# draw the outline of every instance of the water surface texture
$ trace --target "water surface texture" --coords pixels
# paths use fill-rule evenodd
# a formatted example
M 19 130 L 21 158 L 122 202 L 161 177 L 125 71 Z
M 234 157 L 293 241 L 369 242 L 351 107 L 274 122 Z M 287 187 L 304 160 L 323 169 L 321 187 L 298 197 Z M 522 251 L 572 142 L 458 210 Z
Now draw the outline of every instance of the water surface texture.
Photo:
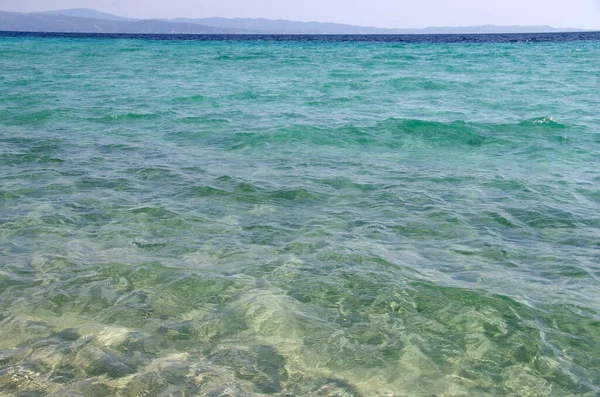
M 118 38 L 45 38 L 28 35 L 0 39 L 0 395 L 5 396 L 439 396 L 599 396 L 600 381 L 600 40 L 533 43 L 417 43 L 320 40 L 142 40 Z

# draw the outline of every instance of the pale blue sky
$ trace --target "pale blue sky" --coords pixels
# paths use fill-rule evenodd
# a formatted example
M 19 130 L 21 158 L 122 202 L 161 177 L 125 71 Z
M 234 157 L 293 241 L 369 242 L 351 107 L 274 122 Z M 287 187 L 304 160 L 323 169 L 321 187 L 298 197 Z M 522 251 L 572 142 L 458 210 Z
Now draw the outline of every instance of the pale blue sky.
M 395 28 L 407 28 L 431 26 L 450 26 L 492 24 L 503 25 L 551 25 L 557 27 L 593 28 L 600 29 L 600 0 L 504 0 L 498 1 L 482 0 L 279 0 L 0 0 L 0 9 L 14 11 L 34 11 L 70 8 L 91 8 L 124 16 L 144 18 L 207 17 L 215 16 L 230 17 L 262 17 L 274 19 L 280 18 L 305 21 L 322 21 Z

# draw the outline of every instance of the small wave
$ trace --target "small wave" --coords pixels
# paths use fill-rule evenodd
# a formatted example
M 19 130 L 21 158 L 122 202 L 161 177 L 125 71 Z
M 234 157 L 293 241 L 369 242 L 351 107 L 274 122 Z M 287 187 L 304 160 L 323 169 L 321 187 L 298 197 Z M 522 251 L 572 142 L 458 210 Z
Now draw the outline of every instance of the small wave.
M 285 201 L 312 201 L 317 200 L 319 195 L 304 188 L 291 188 L 289 189 L 280 189 L 269 192 L 269 196 L 276 201 L 282 200 Z
M 489 182 L 482 183 L 483 185 L 494 189 L 498 189 L 508 193 L 514 194 L 519 192 L 526 193 L 530 193 L 532 189 L 529 189 L 525 183 L 519 180 L 507 179 L 497 179 Z
M 544 205 L 536 209 L 508 208 L 506 210 L 512 217 L 534 229 L 541 230 L 548 230 L 554 232 L 560 229 L 569 229 L 576 230 L 578 225 L 580 225 L 579 219 L 572 213 L 565 210 Z
M 275 95 L 267 92 L 259 93 L 255 91 L 249 90 L 238 92 L 229 96 L 229 98 L 236 100 L 245 101 L 275 102 L 280 100 L 283 98 L 279 95 Z
M 205 126 L 209 128 L 213 128 L 219 126 L 223 126 L 229 122 L 224 118 L 219 118 L 204 116 L 189 116 L 187 117 L 183 117 L 176 120 L 178 123 L 198 126 L 199 125 Z M 186 135 L 186 132 L 181 131 L 174 133 L 176 135 Z M 199 131 L 193 131 L 195 135 Z
M 567 126 L 558 122 L 557 120 L 551 117 L 537 117 L 539 118 L 534 118 L 526 120 L 518 124 L 521 126 L 528 127 L 558 128 L 566 128 Z
M 342 79 L 355 79 L 362 78 L 364 77 L 364 73 L 358 72 L 351 72 L 343 70 L 334 70 L 329 73 L 329 77 L 333 78 Z
M 488 141 L 492 141 L 491 137 L 480 131 L 484 129 L 462 121 L 457 121 L 448 123 L 405 119 L 387 119 L 373 126 L 363 126 L 349 125 L 337 128 L 329 129 L 305 125 L 296 125 L 270 132 L 260 133 L 236 133 L 225 140 L 231 150 L 246 149 L 276 143 L 304 142 L 310 144 L 328 146 L 351 146 L 355 145 L 368 146 L 386 146 L 391 148 L 404 147 L 442 145 L 457 145 L 480 146 Z M 421 141 L 417 145 L 416 141 Z
M 118 49 L 117 48 L 117 52 L 122 53 L 126 53 L 139 52 L 144 51 L 144 48 L 141 46 L 136 46 L 134 47 L 126 47 Z
M 182 193 L 187 196 L 188 195 L 199 198 L 218 196 L 223 196 L 231 194 L 224 190 L 223 190 L 209 186 L 195 186 L 187 189 Z
M 247 90 L 248 91 L 244 91 L 236 93 L 232 95 L 232 98 L 239 100 L 254 100 L 258 99 L 262 96 L 253 91 Z
M 388 118 L 378 122 L 365 125 L 356 123 L 333 127 L 318 126 L 310 124 L 294 124 L 284 127 L 245 131 L 233 131 L 232 133 L 215 135 L 214 139 L 221 145 L 225 145 L 229 150 L 244 150 L 273 144 L 282 145 L 293 143 L 320 146 L 347 147 L 352 146 L 378 146 L 392 149 L 409 148 L 413 149 L 440 146 L 461 146 L 474 148 L 486 146 L 503 147 L 510 149 L 522 149 L 532 145 L 532 150 L 539 150 L 540 144 L 552 149 L 558 144 L 562 145 L 571 141 L 571 136 L 565 133 L 546 134 L 546 130 L 570 129 L 579 127 L 559 123 L 551 118 L 533 119 L 518 123 L 499 123 L 469 122 L 464 120 L 444 121 L 413 119 Z M 188 120 L 193 124 L 197 122 L 208 128 L 202 131 L 209 131 L 216 127 L 223 127 L 226 121 L 207 122 L 203 117 Z M 181 134 L 180 138 L 190 139 L 198 135 Z M 213 134 L 209 132 L 199 135 L 204 138 L 210 138 Z
M 389 81 L 388 85 L 389 84 L 396 89 L 403 91 L 433 90 L 443 90 L 447 89 L 447 86 L 441 83 L 432 80 L 412 77 L 403 77 L 401 78 L 395 78 Z
M 271 53 L 263 52 L 258 52 L 254 53 L 246 53 L 243 55 L 237 55 L 223 54 L 216 57 L 215 60 L 220 61 L 246 61 L 260 59 L 272 59 L 273 57 Z
M 441 144 L 464 144 L 472 146 L 481 146 L 489 137 L 479 132 L 475 126 L 464 121 L 456 121 L 448 123 L 419 120 L 404 120 L 390 119 L 383 123 L 384 127 L 392 132 L 394 136 L 400 139 L 408 137 L 419 138 L 430 143 Z
M 36 125 L 44 123 L 50 120 L 57 115 L 61 111 L 50 109 L 27 113 L 13 112 L 0 112 L 0 120 L 4 124 L 12 126 L 25 126 Z
M 0 155 L 0 165 L 12 165 L 39 164 L 60 164 L 65 162 L 65 160 L 54 156 L 46 155 L 41 155 L 38 153 L 26 153 L 24 154 L 4 154 Z
M 363 184 L 355 182 L 348 178 L 339 177 L 341 178 L 319 179 L 313 179 L 313 182 L 320 184 L 325 185 L 337 190 L 352 189 L 363 191 L 363 192 L 376 190 L 378 186 L 371 184 Z
M 322 91 L 327 93 L 342 89 L 348 89 L 356 91 L 360 91 L 366 89 L 367 85 L 363 82 L 358 82 L 352 79 L 340 79 L 340 80 L 328 82 L 321 87 Z
M 389 52 L 391 53 L 380 54 L 373 56 L 372 60 L 380 60 L 401 61 L 413 61 L 417 59 L 418 59 L 417 56 L 401 53 L 397 53 Z
M 197 103 L 202 102 L 209 99 L 202 95 L 191 95 L 193 96 L 184 97 L 180 97 L 174 98 L 170 101 L 173 103 Z
M 179 219 L 177 214 L 170 210 L 164 207 L 148 206 L 143 206 L 130 209 L 131 213 L 139 217 L 146 217 L 156 219 Z
M 133 121 L 152 120 L 160 117 L 160 114 L 150 113 L 123 113 L 121 114 L 109 115 L 101 117 L 89 118 L 87 119 L 90 121 L 106 124 L 118 123 L 119 122 Z
M 136 179 L 149 181 L 156 180 L 167 180 L 172 181 L 177 179 L 181 176 L 169 169 L 164 167 L 142 167 L 140 168 L 131 168 L 124 171 L 126 173 L 134 176 Z
M 218 178 L 208 185 L 199 185 L 182 189 L 177 195 L 199 198 L 209 198 L 221 196 L 229 196 L 240 202 L 257 203 L 263 203 L 271 201 L 283 203 L 291 201 L 298 202 L 305 202 L 317 200 L 321 197 L 321 194 L 302 187 L 292 188 L 270 188 L 258 186 L 254 184 L 229 177 L 226 175 Z

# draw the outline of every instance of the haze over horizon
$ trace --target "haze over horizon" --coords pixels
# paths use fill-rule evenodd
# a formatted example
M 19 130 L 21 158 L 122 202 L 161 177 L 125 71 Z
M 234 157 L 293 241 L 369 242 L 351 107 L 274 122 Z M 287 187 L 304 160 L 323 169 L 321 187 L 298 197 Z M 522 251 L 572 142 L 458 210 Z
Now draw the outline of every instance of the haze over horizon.
M 484 3 L 473 0 L 455 0 L 450 2 L 441 0 L 424 0 L 420 2 L 394 2 L 390 0 L 358 0 L 352 4 L 348 4 L 342 0 L 330 0 L 325 2 L 317 0 L 306 0 L 302 2 L 287 0 L 278 1 L 272 0 L 208 0 L 200 4 L 193 4 L 188 0 L 172 0 L 168 2 L 161 0 L 54 0 L 50 6 L 46 0 L 2 0 L 0 7 L 3 11 L 30 12 L 75 8 L 89 8 L 126 17 L 146 19 L 161 18 L 201 18 L 205 17 L 286 19 L 291 20 L 329 22 L 386 28 L 422 28 L 430 26 L 461 26 L 494 24 L 495 25 L 548 25 L 560 28 L 600 29 L 600 0 L 574 0 L 569 3 L 558 0 L 531 0 L 524 4 L 518 0 L 507 0 L 501 3 Z

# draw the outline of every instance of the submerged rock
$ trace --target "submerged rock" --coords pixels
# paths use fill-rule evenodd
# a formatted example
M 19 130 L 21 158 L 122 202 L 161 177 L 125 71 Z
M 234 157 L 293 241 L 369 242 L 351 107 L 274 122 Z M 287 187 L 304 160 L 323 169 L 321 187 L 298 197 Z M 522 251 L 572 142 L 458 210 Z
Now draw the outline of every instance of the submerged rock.
M 80 350 L 75 359 L 75 364 L 81 368 L 88 375 L 94 376 L 103 375 L 113 378 L 117 378 L 132 374 L 136 372 L 136 365 L 127 361 L 125 357 L 116 354 L 107 349 L 103 349 L 99 347 L 89 345 Z
M 112 390 L 107 386 L 94 380 L 87 380 L 85 381 L 77 382 L 56 391 L 48 395 L 48 397 L 106 397 L 114 394 Z
M 247 350 L 234 347 L 228 347 L 222 348 L 213 353 L 210 358 L 214 363 L 228 367 L 233 369 L 237 378 L 250 381 L 258 391 L 268 394 L 282 392 L 282 383 L 288 379 L 288 375 L 285 366 L 285 360 L 272 346 L 254 346 Z

